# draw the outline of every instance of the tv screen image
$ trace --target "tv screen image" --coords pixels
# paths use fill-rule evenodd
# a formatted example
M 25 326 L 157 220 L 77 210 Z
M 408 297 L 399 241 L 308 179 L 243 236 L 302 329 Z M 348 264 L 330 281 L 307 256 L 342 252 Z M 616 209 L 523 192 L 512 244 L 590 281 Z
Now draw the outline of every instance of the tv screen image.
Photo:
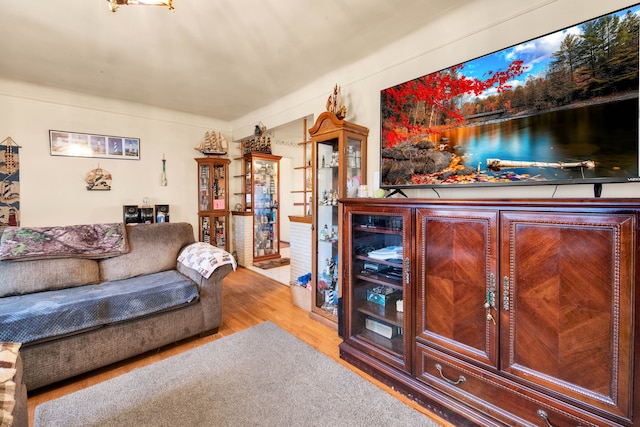
M 624 182 L 639 181 L 639 113 L 638 104 L 640 8 L 638 4 L 415 79 L 381 91 L 381 123 L 380 184 L 382 188 L 403 188 L 460 185 L 516 185 Z

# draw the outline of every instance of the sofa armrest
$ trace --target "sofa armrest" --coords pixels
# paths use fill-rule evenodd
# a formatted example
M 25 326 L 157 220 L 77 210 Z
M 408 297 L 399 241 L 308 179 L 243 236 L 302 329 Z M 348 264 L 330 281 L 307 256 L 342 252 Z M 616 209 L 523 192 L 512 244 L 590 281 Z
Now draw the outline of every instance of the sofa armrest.
M 230 264 L 223 265 L 219 267 L 213 272 L 209 278 L 205 278 L 197 271 L 179 262 L 177 262 L 177 271 L 189 278 L 198 285 L 200 302 L 202 304 L 204 320 L 205 330 L 216 329 L 222 324 L 222 281 L 233 270 L 233 266 Z

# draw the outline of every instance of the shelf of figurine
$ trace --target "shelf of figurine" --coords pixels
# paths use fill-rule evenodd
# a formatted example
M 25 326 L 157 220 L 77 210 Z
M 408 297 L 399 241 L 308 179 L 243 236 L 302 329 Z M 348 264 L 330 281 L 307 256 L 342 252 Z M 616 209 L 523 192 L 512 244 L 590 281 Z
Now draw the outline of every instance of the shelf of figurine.
M 338 304 L 338 255 L 336 255 L 330 259 L 326 257 L 322 270 L 317 273 L 318 280 L 317 287 L 318 296 L 317 301 L 321 303 L 318 305 L 321 309 L 331 313 L 337 316 Z
M 338 242 L 338 226 L 332 224 L 330 228 L 328 224 L 324 224 L 324 227 L 320 230 L 319 235 L 319 241 L 324 242 L 330 242 L 334 243 Z
M 339 154 L 337 151 L 333 151 L 335 152 L 332 152 L 330 157 L 328 161 L 326 161 L 326 156 L 322 156 L 321 160 L 320 169 L 323 169 L 338 168 L 339 164 Z
M 332 189 L 328 190 L 323 190 L 321 197 L 319 201 L 319 206 L 338 206 L 338 198 L 339 198 L 337 189 L 335 190 Z

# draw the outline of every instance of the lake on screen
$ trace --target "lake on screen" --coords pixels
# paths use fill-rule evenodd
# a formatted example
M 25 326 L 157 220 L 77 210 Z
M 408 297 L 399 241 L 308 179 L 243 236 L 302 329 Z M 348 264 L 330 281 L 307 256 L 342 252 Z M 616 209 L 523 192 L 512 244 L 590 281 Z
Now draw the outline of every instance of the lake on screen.
M 487 122 L 479 125 L 463 127 L 443 132 L 442 136 L 449 138 L 449 145 L 455 148 L 456 153 L 464 157 L 466 165 L 476 167 L 480 164 L 480 169 L 485 170 L 487 158 L 520 161 L 551 162 L 569 162 L 596 161 L 596 169 L 577 168 L 573 169 L 539 168 L 518 169 L 520 173 L 527 173 L 547 179 L 576 179 L 598 177 L 617 177 L 638 176 L 638 98 L 632 99 L 545 112 L 520 118 Z

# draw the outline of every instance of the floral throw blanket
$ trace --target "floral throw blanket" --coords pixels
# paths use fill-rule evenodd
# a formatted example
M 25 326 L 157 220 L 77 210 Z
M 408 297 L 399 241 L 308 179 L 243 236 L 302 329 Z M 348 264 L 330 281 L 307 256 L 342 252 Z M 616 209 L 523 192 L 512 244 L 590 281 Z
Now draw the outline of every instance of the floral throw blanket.
M 234 258 L 228 252 L 224 250 L 203 242 L 196 242 L 186 247 L 178 257 L 178 261 L 184 265 L 199 272 L 205 278 L 209 278 L 215 269 L 226 264 L 232 264 L 234 271 L 236 268 L 236 263 Z
M 14 343 L 0 342 L 0 427 L 10 427 L 13 423 L 13 417 L 12 413 L 15 405 L 15 397 L 16 385 L 13 380 L 16 373 L 16 365 L 20 343 Z
M 120 255 L 128 252 L 125 226 L 121 223 L 113 223 L 109 224 L 97 224 L 45 227 L 6 227 L 0 239 L 0 260 L 11 260 L 15 261 L 40 259 L 73 257 L 80 258 L 105 258 Z

